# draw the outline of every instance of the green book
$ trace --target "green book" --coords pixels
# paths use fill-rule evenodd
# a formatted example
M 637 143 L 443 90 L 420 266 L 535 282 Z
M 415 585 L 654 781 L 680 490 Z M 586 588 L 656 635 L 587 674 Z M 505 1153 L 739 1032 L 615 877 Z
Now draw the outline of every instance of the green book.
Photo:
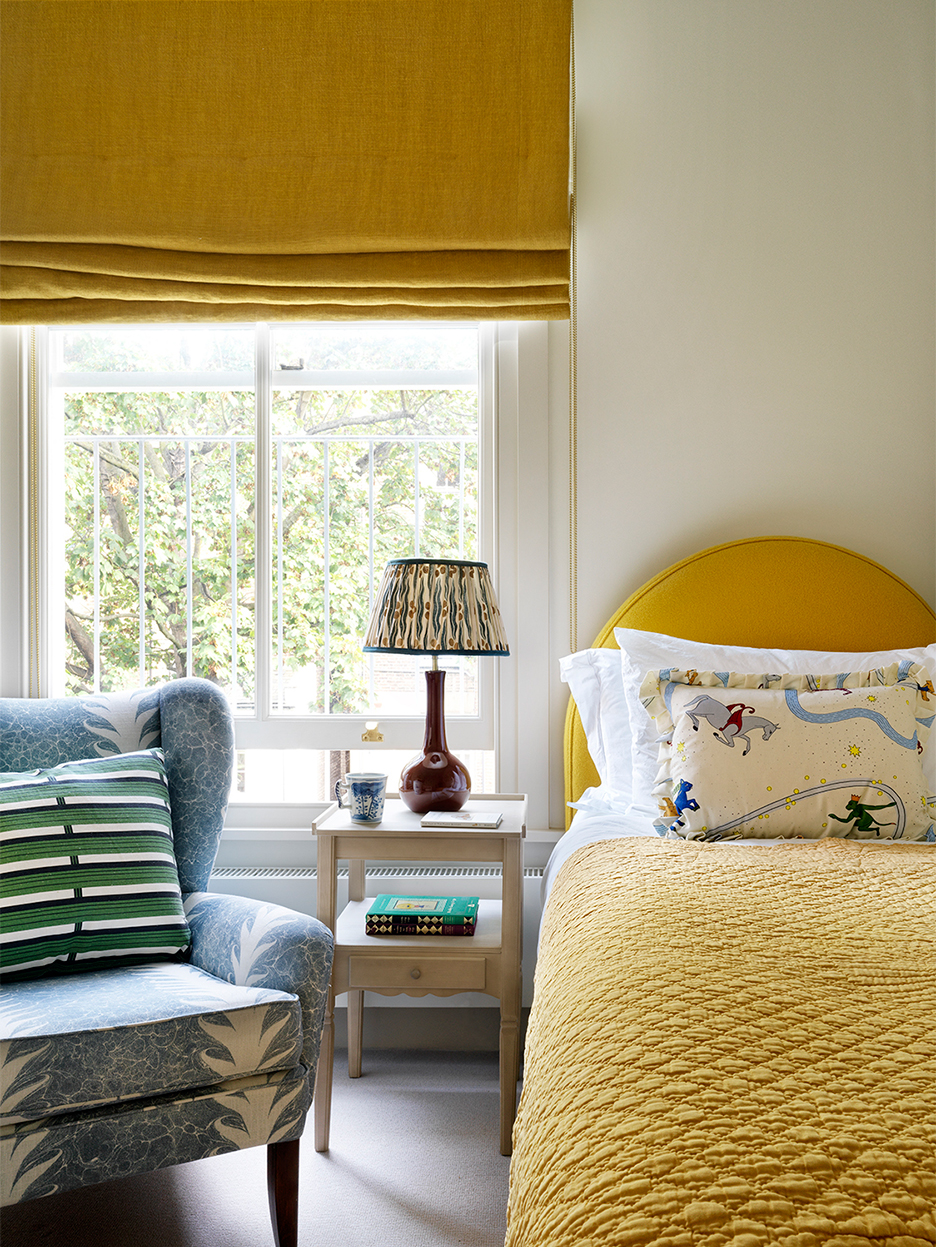
M 368 918 L 365 923 L 365 934 L 372 936 L 388 935 L 423 936 L 456 936 L 469 937 L 475 935 L 475 922 L 467 922 L 443 923 L 441 919 L 423 918 L 414 923 L 403 922 L 395 918 Z
M 413 923 L 430 920 L 448 925 L 476 922 L 480 898 L 474 897 L 398 896 L 387 894 L 381 894 L 369 905 L 366 917 L 368 921 L 380 919 L 402 920 Z

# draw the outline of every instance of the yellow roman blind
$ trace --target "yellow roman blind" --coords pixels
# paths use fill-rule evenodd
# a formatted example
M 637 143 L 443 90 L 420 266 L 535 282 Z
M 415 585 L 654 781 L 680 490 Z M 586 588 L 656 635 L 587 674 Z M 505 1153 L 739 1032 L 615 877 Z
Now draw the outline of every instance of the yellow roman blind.
M 569 316 L 569 83 L 571 0 L 2 0 L 0 237 L 2 241 L 2 319 L 8 323 L 438 318 L 560 319 Z

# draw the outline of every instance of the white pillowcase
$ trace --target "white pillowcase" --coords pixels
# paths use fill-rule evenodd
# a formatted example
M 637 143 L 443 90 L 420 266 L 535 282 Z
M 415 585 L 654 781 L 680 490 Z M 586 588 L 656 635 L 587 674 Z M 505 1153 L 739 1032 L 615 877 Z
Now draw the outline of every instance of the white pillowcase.
M 624 812 L 630 804 L 632 795 L 632 755 L 630 717 L 625 697 L 620 652 L 615 649 L 596 648 L 577 652 L 560 659 L 560 677 L 568 684 L 580 716 L 590 754 L 598 771 L 601 782 L 600 787 L 587 789 L 574 804 L 574 808 L 598 812 Z
M 655 726 L 640 701 L 639 691 L 643 678 L 649 670 L 667 667 L 748 674 L 771 673 L 782 674 L 808 671 L 820 675 L 831 675 L 845 671 L 863 671 L 905 660 L 924 663 L 931 676 L 936 675 L 936 645 L 887 651 L 840 653 L 804 650 L 761 649 L 703 643 L 633 629 L 618 628 L 613 631 L 620 648 L 624 692 L 630 723 L 629 735 L 632 763 L 632 798 L 628 813 L 636 817 L 657 818 L 657 801 L 653 794 L 658 767 L 658 741 Z M 923 769 L 929 796 L 936 795 L 936 749 L 931 745 L 923 754 Z
M 930 733 L 936 709 L 927 692 L 933 686 L 923 665 L 904 662 L 857 673 L 785 675 L 689 672 L 671 668 L 648 672 L 641 687 L 641 700 L 663 737 L 656 789 L 662 815 L 655 821 L 660 834 L 698 840 L 776 837 L 934 840 L 933 811 L 927 805 L 920 750 Z

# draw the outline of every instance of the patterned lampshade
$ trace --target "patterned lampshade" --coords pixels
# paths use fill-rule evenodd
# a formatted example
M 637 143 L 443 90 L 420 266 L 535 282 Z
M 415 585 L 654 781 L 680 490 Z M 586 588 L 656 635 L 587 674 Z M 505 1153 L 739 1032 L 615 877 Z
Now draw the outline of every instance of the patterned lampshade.
M 502 622 L 487 565 L 482 562 L 409 558 L 389 561 L 380 584 L 363 648 L 365 652 L 385 652 L 419 654 L 505 655 L 509 653 Z

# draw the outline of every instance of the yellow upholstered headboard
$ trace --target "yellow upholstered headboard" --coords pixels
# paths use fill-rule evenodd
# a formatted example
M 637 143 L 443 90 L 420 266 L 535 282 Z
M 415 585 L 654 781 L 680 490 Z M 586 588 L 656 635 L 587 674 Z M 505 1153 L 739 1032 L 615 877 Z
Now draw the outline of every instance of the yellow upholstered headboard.
M 882 566 L 855 552 L 823 542 L 793 537 L 761 537 L 737 541 L 705 549 L 664 570 L 630 596 L 599 633 L 592 647 L 616 648 L 614 627 L 627 627 L 716 644 L 848 652 L 928 645 L 936 639 L 936 614 L 914 590 Z M 570 699 L 566 720 L 564 757 L 566 801 L 575 800 L 588 787 L 599 783 L 577 711 Z M 567 826 L 573 812 L 567 808 Z

